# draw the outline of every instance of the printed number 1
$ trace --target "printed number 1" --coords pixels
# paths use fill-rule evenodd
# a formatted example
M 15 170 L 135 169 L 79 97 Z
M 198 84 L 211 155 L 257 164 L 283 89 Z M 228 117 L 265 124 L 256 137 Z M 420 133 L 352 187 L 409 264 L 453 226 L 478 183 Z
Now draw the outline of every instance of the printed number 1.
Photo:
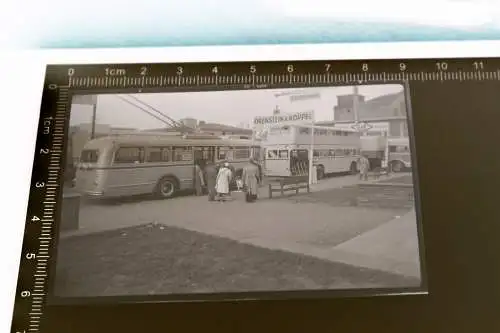
M 484 69 L 484 67 L 483 62 L 479 61 L 480 62 L 474 62 L 473 65 L 475 70 L 480 70 Z

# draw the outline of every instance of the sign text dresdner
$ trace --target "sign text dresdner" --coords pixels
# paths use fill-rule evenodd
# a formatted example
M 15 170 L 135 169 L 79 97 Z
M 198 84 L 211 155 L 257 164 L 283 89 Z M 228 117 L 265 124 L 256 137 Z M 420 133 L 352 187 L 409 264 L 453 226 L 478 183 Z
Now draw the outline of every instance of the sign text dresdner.
M 295 122 L 312 121 L 313 116 L 311 112 L 296 112 L 298 113 L 285 114 L 269 116 L 261 117 L 254 117 L 254 125 L 258 125 L 275 124 L 290 122 Z

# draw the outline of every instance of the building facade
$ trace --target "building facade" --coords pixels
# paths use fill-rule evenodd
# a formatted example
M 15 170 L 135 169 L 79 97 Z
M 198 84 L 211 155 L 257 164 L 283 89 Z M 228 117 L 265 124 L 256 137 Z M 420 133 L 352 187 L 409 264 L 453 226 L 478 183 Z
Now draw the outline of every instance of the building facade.
M 375 124 L 388 123 L 388 136 L 395 137 L 408 137 L 407 109 L 405 97 L 403 91 L 397 93 L 380 96 L 375 98 L 366 100 L 364 96 L 354 94 L 338 96 L 337 104 L 334 108 L 334 122 L 323 122 L 322 125 L 328 125 L 329 123 L 344 124 L 354 123 L 356 120 L 375 125 Z M 357 98 L 357 116 L 354 105 Z

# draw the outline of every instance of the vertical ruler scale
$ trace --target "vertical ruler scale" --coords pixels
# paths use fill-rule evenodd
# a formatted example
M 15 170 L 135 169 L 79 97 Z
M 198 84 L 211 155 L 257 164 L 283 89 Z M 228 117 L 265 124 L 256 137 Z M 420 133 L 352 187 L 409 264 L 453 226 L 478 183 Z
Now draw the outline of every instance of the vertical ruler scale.
M 68 87 L 60 86 L 48 81 L 42 101 L 42 109 L 39 122 L 32 175 L 26 227 L 23 244 L 23 252 L 21 257 L 20 276 L 17 289 L 13 323 L 13 332 L 17 333 L 42 332 L 41 325 L 46 299 L 49 275 L 49 260 L 54 254 L 51 250 L 52 242 L 55 237 L 53 233 L 56 221 L 58 200 L 60 189 L 61 168 L 64 155 L 63 153 L 66 112 L 68 102 Z

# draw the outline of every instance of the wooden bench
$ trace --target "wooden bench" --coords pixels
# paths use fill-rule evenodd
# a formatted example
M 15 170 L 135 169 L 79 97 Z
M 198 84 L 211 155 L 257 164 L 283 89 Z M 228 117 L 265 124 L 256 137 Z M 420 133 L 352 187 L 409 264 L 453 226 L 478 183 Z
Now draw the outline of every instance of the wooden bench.
M 269 189 L 269 198 L 272 198 L 274 192 L 280 192 L 283 197 L 287 191 L 295 191 L 295 194 L 298 194 L 300 189 L 306 189 L 308 194 L 310 191 L 310 189 L 308 176 L 293 176 L 291 177 L 284 177 L 274 182 L 270 182 L 268 185 Z

